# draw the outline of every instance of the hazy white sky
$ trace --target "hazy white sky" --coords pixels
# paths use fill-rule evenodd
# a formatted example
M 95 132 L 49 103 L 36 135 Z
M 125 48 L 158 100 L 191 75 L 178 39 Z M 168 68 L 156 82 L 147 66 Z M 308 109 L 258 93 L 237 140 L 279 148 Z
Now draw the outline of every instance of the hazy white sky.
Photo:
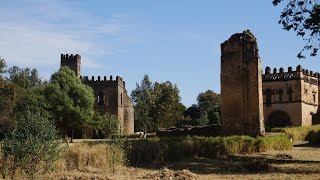
M 43 78 L 48 79 L 59 67 L 61 53 L 78 54 L 82 55 L 82 74 L 91 76 L 118 75 L 124 78 L 129 94 L 141 80 L 144 74 L 148 74 L 152 80 L 161 82 L 169 80 L 178 85 L 183 103 L 188 106 L 196 102 L 196 98 L 199 93 L 211 89 L 220 94 L 220 44 L 227 39 L 234 33 L 250 29 L 257 38 L 263 66 L 280 67 L 296 66 L 300 64 L 304 67 L 314 71 L 319 71 L 320 65 L 318 58 L 303 60 L 299 60 L 295 57 L 305 43 L 296 36 L 294 32 L 285 32 L 278 23 L 281 7 L 273 7 L 271 0 L 253 0 L 225 0 L 221 1 L 205 0 L 125 0 L 121 1 L 113 0 L 97 0 L 93 1 L 79 0 L 12 0 L 1 2 L 0 11 L 0 56 L 5 59 L 11 65 L 17 65 L 21 67 L 32 67 L 37 68 Z

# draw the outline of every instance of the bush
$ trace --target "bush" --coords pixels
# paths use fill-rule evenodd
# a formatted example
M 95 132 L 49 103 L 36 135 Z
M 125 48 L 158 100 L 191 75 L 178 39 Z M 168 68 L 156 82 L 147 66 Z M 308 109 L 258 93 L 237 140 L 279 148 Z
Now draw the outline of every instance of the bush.
M 272 132 L 280 132 L 285 133 L 290 139 L 291 137 L 293 141 L 300 141 L 304 140 L 309 141 L 311 137 L 312 138 L 315 138 L 315 133 L 319 134 L 320 130 L 320 125 L 316 125 L 312 126 L 306 126 L 300 127 L 282 128 L 274 128 L 273 127 Z
M 45 117 L 43 117 L 39 114 L 32 114 L 27 112 L 23 115 L 16 116 L 15 121 L 15 128 L 6 138 L 3 143 L 2 150 L 2 158 L 3 162 L 2 169 L 2 174 L 4 178 L 8 172 L 13 179 L 18 168 L 25 174 L 30 178 L 33 179 L 35 174 L 42 171 L 47 171 L 51 169 L 54 162 L 59 158 L 60 148 L 60 143 L 58 139 L 57 132 L 55 126 Z
M 168 161 L 174 161 L 195 156 L 201 157 L 212 158 L 228 155 L 243 154 L 248 154 L 257 152 L 261 152 L 269 150 L 287 150 L 291 149 L 293 145 L 286 136 L 280 135 L 276 136 L 254 138 L 247 136 L 212 137 L 181 137 L 156 139 L 144 139 L 131 141 L 132 147 L 127 149 L 127 155 L 128 159 L 131 164 L 152 163 L 160 163 Z

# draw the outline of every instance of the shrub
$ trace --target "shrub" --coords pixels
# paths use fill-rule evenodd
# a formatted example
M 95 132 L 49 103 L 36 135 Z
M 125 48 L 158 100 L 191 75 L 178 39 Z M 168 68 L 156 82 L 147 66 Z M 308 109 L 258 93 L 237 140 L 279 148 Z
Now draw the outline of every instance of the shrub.
M 131 141 L 132 147 L 127 149 L 128 160 L 131 164 L 152 163 L 156 163 L 168 161 L 174 161 L 195 156 L 211 158 L 227 155 L 246 154 L 271 150 L 287 150 L 291 149 L 293 145 L 286 136 L 280 135 L 275 136 L 261 137 L 254 138 L 247 136 L 214 137 L 182 137 L 155 139 L 144 139 Z
M 16 116 L 15 121 L 15 127 L 14 129 L 3 142 L 2 151 L 2 159 L 3 161 L 2 174 L 4 178 L 8 171 L 8 173 L 13 179 L 17 169 L 20 168 L 24 174 L 26 174 L 29 178 L 33 179 L 35 174 L 41 171 L 47 171 L 51 169 L 54 161 L 59 158 L 60 150 L 60 143 L 58 139 L 57 132 L 55 126 L 46 118 L 37 113 L 38 114 L 32 114 L 27 112 L 23 115 Z

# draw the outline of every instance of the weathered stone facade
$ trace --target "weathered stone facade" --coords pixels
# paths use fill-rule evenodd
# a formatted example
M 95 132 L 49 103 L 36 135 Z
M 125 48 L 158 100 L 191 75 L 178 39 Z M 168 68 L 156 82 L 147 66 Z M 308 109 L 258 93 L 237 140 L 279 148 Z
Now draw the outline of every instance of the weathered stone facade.
M 299 64 L 294 71 L 290 66 L 286 72 L 283 68 L 279 68 L 279 73 L 275 67 L 272 72 L 270 67 L 265 67 L 265 74 L 263 74 L 263 86 L 264 108 L 264 112 L 265 122 L 267 130 L 273 127 L 296 126 L 308 126 L 314 124 L 312 121 L 313 116 L 316 117 L 317 112 L 319 108 L 319 73 L 316 73 L 303 69 Z
M 229 135 L 244 134 L 254 136 L 264 134 L 263 106 L 262 85 L 262 80 L 261 61 L 259 57 L 256 39 L 250 31 L 245 31 L 242 33 L 237 33 L 231 36 L 228 40 L 221 44 L 221 109 L 222 127 L 224 135 Z
M 82 79 L 83 83 L 89 86 L 93 89 L 96 100 L 96 108 L 103 112 L 108 112 L 114 114 L 118 116 L 121 122 L 120 129 L 123 134 L 134 134 L 134 112 L 133 105 L 125 87 L 125 82 L 122 78 L 118 76 L 114 79 L 111 75 L 109 79 L 104 75 L 103 80 L 99 75 L 96 80 L 93 75 L 89 80 L 88 76 L 80 76 L 81 60 L 81 56 L 77 54 L 78 55 L 67 55 L 61 54 L 61 66 L 67 66 L 76 72 L 76 75 Z M 91 137 L 92 133 L 90 129 L 85 129 L 85 133 L 87 137 Z

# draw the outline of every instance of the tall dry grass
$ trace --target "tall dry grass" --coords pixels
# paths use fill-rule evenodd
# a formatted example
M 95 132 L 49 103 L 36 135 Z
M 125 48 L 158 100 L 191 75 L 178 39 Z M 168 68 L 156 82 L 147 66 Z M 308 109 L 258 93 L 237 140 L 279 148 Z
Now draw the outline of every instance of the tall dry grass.
M 108 144 L 104 142 L 97 143 L 91 144 L 84 142 L 80 142 L 82 143 L 73 144 L 68 148 L 65 151 L 62 159 L 59 160 L 56 165 L 56 170 L 59 171 L 76 171 L 74 170 L 81 171 L 90 172 L 94 171 L 105 172 L 114 172 L 117 167 L 122 167 L 126 162 L 126 160 L 123 148 L 113 144 Z
M 291 137 L 293 141 L 302 141 L 306 140 L 309 141 L 309 140 L 313 141 L 313 138 L 317 138 L 315 136 L 315 134 L 319 134 L 320 130 L 320 125 L 315 125 L 313 126 L 293 127 L 287 128 L 274 128 L 273 127 L 272 132 L 280 132 L 285 133 L 290 139 Z

